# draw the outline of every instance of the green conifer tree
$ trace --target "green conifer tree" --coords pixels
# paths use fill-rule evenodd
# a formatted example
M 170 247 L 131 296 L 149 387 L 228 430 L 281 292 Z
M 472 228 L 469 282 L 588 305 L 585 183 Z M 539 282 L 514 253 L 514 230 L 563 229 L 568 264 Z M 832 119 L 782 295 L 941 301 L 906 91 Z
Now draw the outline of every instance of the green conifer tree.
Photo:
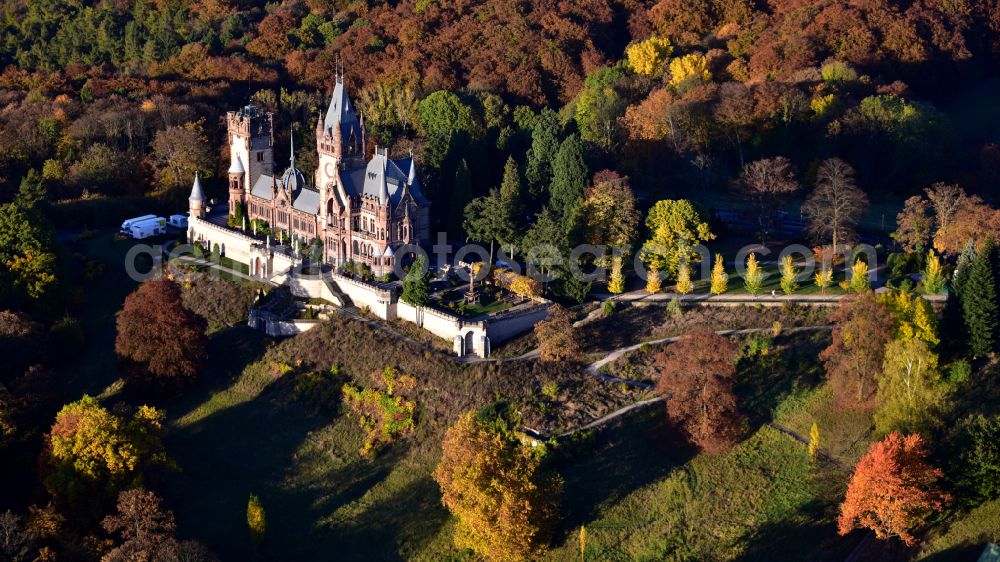
M 983 357 L 996 347 L 998 332 L 998 314 L 997 287 L 993 257 L 994 251 L 993 241 L 989 241 L 969 267 L 968 276 L 964 282 L 961 294 L 963 317 L 968 336 L 969 349 L 974 357 Z
M 584 190 L 588 182 L 588 169 L 584 156 L 583 145 L 578 135 L 570 135 L 561 145 L 552 166 L 553 172 L 552 182 L 550 188 L 550 206 L 566 229 L 571 227 L 577 211 L 584 198 Z

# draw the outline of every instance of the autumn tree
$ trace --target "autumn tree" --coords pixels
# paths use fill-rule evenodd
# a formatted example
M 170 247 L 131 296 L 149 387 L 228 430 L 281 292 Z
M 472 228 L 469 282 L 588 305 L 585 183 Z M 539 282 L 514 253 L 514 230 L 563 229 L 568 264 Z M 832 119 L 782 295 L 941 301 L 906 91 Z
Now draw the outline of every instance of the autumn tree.
M 810 224 L 809 229 L 813 236 L 820 240 L 831 240 L 834 254 L 838 252 L 839 243 L 852 240 L 856 236 L 855 228 L 858 221 L 867 209 L 868 199 L 864 192 L 855 185 L 853 168 L 838 158 L 832 158 L 822 162 L 817 170 L 816 187 L 802 207 L 803 213 L 809 218 Z
M 544 553 L 557 516 L 556 501 L 562 485 L 559 477 L 544 469 L 545 445 L 530 446 L 519 434 L 519 420 L 517 414 L 499 406 L 493 406 L 478 412 L 466 412 L 447 430 L 442 445 L 442 457 L 433 475 L 442 492 L 442 502 L 456 518 L 454 541 L 457 547 L 470 549 L 487 560 L 502 562 L 534 558 Z
M 924 433 L 935 424 L 947 393 L 947 387 L 942 380 L 938 367 L 938 356 L 929 349 L 925 341 L 911 336 L 889 342 L 886 348 L 882 373 L 878 378 L 877 400 L 878 407 L 875 413 L 875 429 L 884 434 L 896 430 L 908 433 Z
M 651 234 L 651 238 L 642 246 L 643 258 L 646 263 L 660 271 L 666 272 L 668 277 L 676 278 L 681 260 L 694 261 L 695 254 L 693 247 L 703 242 L 714 239 L 715 235 L 710 231 L 709 226 L 695 206 L 689 200 L 662 200 L 654 204 L 647 216 L 645 223 Z
M 654 36 L 626 47 L 626 55 L 629 66 L 635 73 L 646 76 L 653 76 L 661 73 L 665 62 L 672 52 L 672 47 L 668 38 Z
M 261 542 L 265 536 L 267 524 L 265 511 L 262 503 L 257 495 L 251 494 L 248 501 L 246 516 L 247 516 L 247 525 L 252 539 L 256 542 Z
M 725 293 L 728 288 L 728 275 L 725 270 L 725 264 L 721 254 L 716 254 L 711 273 L 710 292 L 715 295 L 719 295 Z
M 192 380 L 197 374 L 199 368 L 207 353 L 206 321 L 184 307 L 179 287 L 173 282 L 166 279 L 153 279 L 144 283 L 134 292 L 127 297 L 116 321 L 117 333 L 114 349 L 133 379 L 144 380 L 163 386 L 168 386 Z
M 143 488 L 136 488 L 123 491 L 118 495 L 116 513 L 103 518 L 102 526 L 106 532 L 120 538 L 121 542 L 102 557 L 102 562 L 126 562 L 140 560 L 169 560 L 208 561 L 214 558 L 201 544 L 194 541 L 178 541 L 175 535 L 176 524 L 172 512 L 163 507 L 161 498 L 154 493 Z
M 705 56 L 699 53 L 691 53 L 672 59 L 669 64 L 669 84 L 679 92 L 683 92 L 697 86 L 708 82 L 712 79 Z
M 628 183 L 628 179 L 609 172 L 609 174 L 595 176 L 594 185 L 586 191 L 583 207 L 583 214 L 586 231 L 585 240 L 590 244 L 597 246 L 613 245 L 612 254 L 618 252 L 627 256 L 636 237 L 640 216 L 636 199 Z M 596 261 L 603 266 L 611 265 L 615 288 L 624 289 L 623 257 L 611 257 L 606 255 Z
M 950 501 L 950 497 L 939 489 L 937 484 L 943 473 L 926 462 L 927 453 L 920 435 L 905 436 L 893 431 L 881 441 L 874 443 L 859 461 L 849 483 L 845 499 L 841 505 L 838 526 L 839 534 L 844 535 L 857 528 L 871 529 L 879 539 L 898 537 L 905 545 L 913 545 L 918 541 L 913 533 L 916 527 L 922 525 L 928 512 L 941 509 Z
M 550 307 L 548 317 L 544 320 L 535 325 L 534 332 L 540 348 L 540 356 L 543 361 L 557 361 L 574 360 L 578 358 L 580 351 L 579 342 L 572 325 L 573 317 L 571 312 L 557 304 Z
M 948 193 L 947 197 L 939 194 L 945 200 L 939 202 L 949 217 L 946 222 L 939 218 L 940 225 L 934 235 L 933 244 L 935 249 L 947 255 L 954 255 L 962 251 L 970 239 L 980 245 L 1000 230 L 1000 211 L 992 208 L 979 197 L 966 195 L 964 191 L 952 185 L 950 189 L 939 187 L 939 191 L 943 190 Z
M 165 189 L 182 187 L 190 184 L 196 173 L 202 178 L 210 178 L 215 167 L 213 163 L 213 155 L 204 132 L 204 125 L 202 121 L 198 121 L 169 127 L 157 132 L 151 144 L 153 159 L 155 163 L 157 179 L 160 186 Z
M 739 409 L 734 390 L 738 349 L 729 339 L 706 329 L 699 329 L 669 346 L 657 355 L 653 364 L 653 375 L 657 380 L 657 393 L 665 396 L 667 413 L 670 420 L 690 438 L 691 442 L 710 453 L 719 452 L 736 443 L 743 434 L 744 418 Z
M 746 198 L 751 201 L 756 210 L 762 245 L 766 245 L 770 233 L 775 227 L 776 214 L 787 200 L 799 187 L 791 162 L 785 157 L 779 156 L 773 158 L 763 159 L 748 163 L 744 168 L 738 186 Z
M 755 253 L 751 252 L 748 256 L 746 262 L 746 269 L 743 276 L 744 282 L 744 287 L 746 291 L 755 296 L 760 293 L 763 285 L 764 277 L 764 272 L 760 266 Z
M 934 231 L 934 220 L 930 213 L 931 205 L 927 200 L 919 196 L 912 196 L 905 201 L 903 210 L 897 216 L 897 228 L 892 236 L 907 252 L 911 252 L 928 247 Z
M 779 264 L 781 277 L 780 282 L 783 292 L 787 295 L 791 295 L 797 290 L 798 286 L 797 277 L 798 273 L 798 269 L 794 264 L 793 259 L 791 255 L 786 255 L 780 259 Z
M 836 398 L 841 407 L 865 409 L 874 405 L 878 376 L 883 366 L 886 345 L 891 339 L 892 320 L 886 306 L 874 292 L 868 291 L 841 301 L 839 308 L 830 318 L 834 324 L 831 343 L 820 355 Z
M 164 416 L 162 411 L 146 406 L 140 407 L 128 418 L 110 412 L 95 399 L 85 395 L 81 400 L 64 406 L 57 415 L 48 436 L 46 449 L 43 453 L 43 461 L 49 472 L 44 482 L 46 487 L 60 503 L 69 506 L 83 517 L 97 515 L 108 494 L 139 484 L 151 469 L 166 466 L 168 462 L 161 439 Z

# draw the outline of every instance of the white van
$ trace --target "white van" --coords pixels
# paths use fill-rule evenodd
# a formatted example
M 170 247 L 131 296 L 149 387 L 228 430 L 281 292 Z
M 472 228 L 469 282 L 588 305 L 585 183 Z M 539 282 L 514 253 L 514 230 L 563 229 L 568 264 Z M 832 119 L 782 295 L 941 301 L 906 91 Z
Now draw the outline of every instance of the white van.
M 129 234 L 136 239 L 144 239 L 154 236 L 161 235 L 166 233 L 166 220 L 161 217 L 155 217 L 145 221 L 137 223 L 131 225 Z
M 188 217 L 184 215 L 173 215 L 169 217 L 168 224 L 171 226 L 181 229 L 187 229 L 188 225 Z
M 157 218 L 155 215 L 150 214 L 125 220 L 121 225 L 120 234 L 127 236 L 131 235 L 131 227 L 136 224 Z

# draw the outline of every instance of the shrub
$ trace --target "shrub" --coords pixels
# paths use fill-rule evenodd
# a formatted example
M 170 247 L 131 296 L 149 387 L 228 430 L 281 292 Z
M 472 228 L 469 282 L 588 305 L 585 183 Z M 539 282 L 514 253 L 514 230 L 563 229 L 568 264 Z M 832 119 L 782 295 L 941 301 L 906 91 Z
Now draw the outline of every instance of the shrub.
M 405 392 L 413 390 L 416 382 L 412 377 L 399 374 L 395 369 L 387 368 L 370 376 L 372 387 L 362 388 L 346 383 L 343 388 L 345 405 L 358 417 L 360 424 L 368 433 L 360 453 L 366 457 L 372 457 L 384 446 L 390 444 L 400 437 L 412 434 L 415 428 L 415 403 L 404 399 L 397 391 L 401 390 Z
M 542 387 L 542 395 L 551 400 L 555 400 L 557 398 L 559 390 L 559 385 L 556 381 L 552 381 L 545 383 Z
M 262 504 L 259 498 L 255 494 L 251 494 L 248 502 L 247 511 L 247 525 L 252 539 L 256 542 L 262 542 L 266 531 L 266 515 Z

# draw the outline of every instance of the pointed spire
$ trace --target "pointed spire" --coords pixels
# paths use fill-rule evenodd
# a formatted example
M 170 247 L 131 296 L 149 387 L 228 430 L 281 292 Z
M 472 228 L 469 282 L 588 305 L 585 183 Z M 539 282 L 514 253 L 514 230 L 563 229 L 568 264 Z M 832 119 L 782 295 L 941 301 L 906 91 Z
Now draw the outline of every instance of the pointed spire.
M 408 173 L 407 184 L 413 187 L 418 182 L 417 173 L 415 164 L 415 160 L 413 157 L 412 149 L 410 152 L 410 164 Z
M 386 178 L 388 155 L 387 149 L 385 149 L 381 157 L 381 176 L 380 178 L 381 184 L 379 188 L 379 193 L 380 203 L 385 204 L 389 204 L 389 193 Z
M 189 199 L 191 201 L 204 201 L 205 197 L 203 189 L 197 172 L 196 172 L 194 181 Z
M 291 168 L 295 168 L 294 144 L 294 131 L 290 131 L 290 162 Z

